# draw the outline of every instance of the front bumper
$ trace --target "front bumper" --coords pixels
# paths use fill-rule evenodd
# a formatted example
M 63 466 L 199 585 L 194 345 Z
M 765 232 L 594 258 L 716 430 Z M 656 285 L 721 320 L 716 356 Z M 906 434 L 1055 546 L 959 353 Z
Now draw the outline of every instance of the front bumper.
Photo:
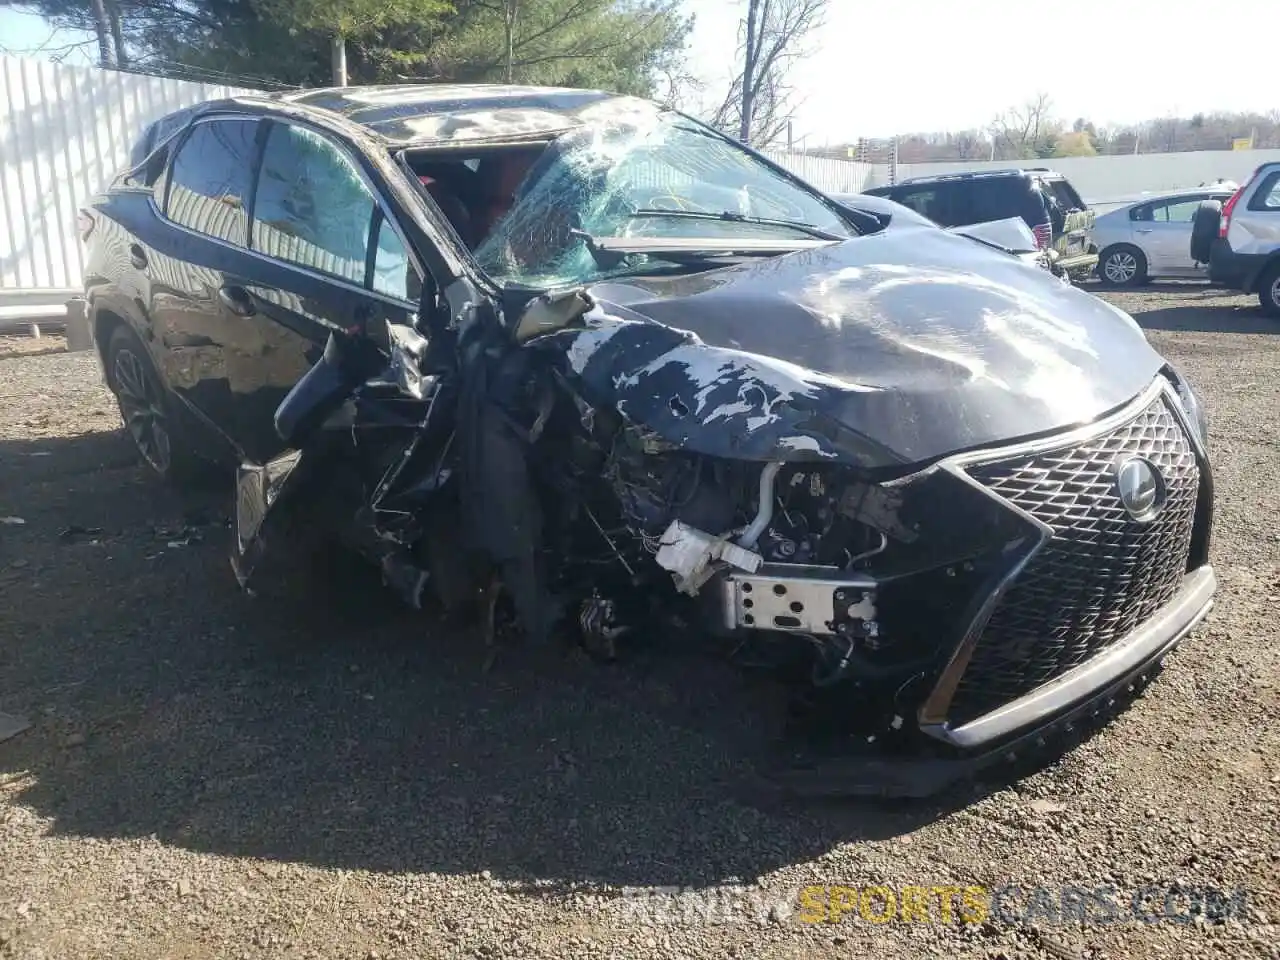
M 788 768 L 772 775 L 771 780 L 782 789 L 804 796 L 854 796 L 920 798 L 935 795 L 947 787 L 989 769 L 1046 749 L 1051 739 L 1067 733 L 1089 719 L 1105 716 L 1161 665 L 1163 660 L 1204 618 L 1213 607 L 1216 581 L 1212 568 L 1204 566 L 1190 574 L 1174 600 L 1105 655 L 1085 665 L 1074 674 L 974 723 L 951 732 L 960 741 L 981 746 L 951 757 L 886 759 L 876 758 L 841 758 Z
M 1027 534 L 1014 541 L 973 601 L 973 614 L 915 717 L 922 742 L 896 753 L 880 752 L 823 761 L 781 774 L 781 781 L 815 794 L 926 796 L 999 761 L 1022 756 L 1080 718 L 1105 712 L 1205 617 L 1213 603 L 1217 580 L 1207 558 L 1212 521 L 1212 474 L 1202 441 L 1172 382 L 1160 377 L 1126 408 L 1087 428 L 1031 444 L 1011 455 L 957 457 L 941 471 L 962 482 L 953 492 L 969 491 L 1000 508 L 992 515 L 976 503 L 954 512 L 958 518 L 973 513 L 985 523 L 1019 516 Z M 1117 464 L 1134 457 L 1142 458 L 1162 476 L 1163 506 L 1159 516 L 1126 520 L 1113 475 Z
M 1087 252 L 1068 257 L 1060 257 L 1055 264 L 1059 270 L 1072 275 L 1078 275 L 1093 271 L 1098 266 L 1099 258 L 1097 252 Z

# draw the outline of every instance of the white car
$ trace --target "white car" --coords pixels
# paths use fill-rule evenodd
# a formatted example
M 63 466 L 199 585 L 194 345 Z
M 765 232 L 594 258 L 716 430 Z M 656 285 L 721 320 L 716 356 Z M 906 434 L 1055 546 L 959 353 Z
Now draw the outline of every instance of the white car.
M 1191 188 L 1145 197 L 1098 216 L 1094 224 L 1094 241 L 1099 249 L 1098 276 L 1111 286 L 1137 286 L 1157 277 L 1178 278 L 1208 278 L 1205 266 L 1195 263 L 1189 253 L 1193 219 L 1201 203 L 1206 200 L 1227 201 L 1237 186 L 1232 183 L 1217 183 L 1212 185 Z

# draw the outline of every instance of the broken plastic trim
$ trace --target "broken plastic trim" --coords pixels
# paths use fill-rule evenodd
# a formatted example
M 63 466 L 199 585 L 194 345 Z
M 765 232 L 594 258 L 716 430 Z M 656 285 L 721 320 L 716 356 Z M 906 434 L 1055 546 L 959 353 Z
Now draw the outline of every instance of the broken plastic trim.
M 691 596 L 696 595 L 700 589 L 716 572 L 715 563 L 721 561 L 750 572 L 757 571 L 763 562 L 762 555 L 733 544 L 724 537 L 717 537 L 674 519 L 663 535 L 655 558 L 658 565 L 673 573 L 677 590 Z

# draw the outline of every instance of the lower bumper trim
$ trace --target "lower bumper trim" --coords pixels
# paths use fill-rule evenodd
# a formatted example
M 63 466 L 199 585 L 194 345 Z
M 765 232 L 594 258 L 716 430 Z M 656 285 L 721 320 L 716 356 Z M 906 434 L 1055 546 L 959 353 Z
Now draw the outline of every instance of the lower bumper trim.
M 1175 644 L 1198 624 L 1207 613 L 1216 589 L 1216 578 L 1212 567 L 1206 565 L 1187 575 L 1173 599 L 1122 640 L 1086 662 L 1024 696 L 961 726 L 953 728 L 946 724 L 935 724 L 922 727 L 926 733 L 961 749 L 974 749 L 999 741 L 1055 714 L 1090 695 L 1091 691 L 1106 684 L 1111 676 L 1126 672 Z
M 952 758 L 834 758 L 772 772 L 768 779 L 773 787 L 794 795 L 808 797 L 834 797 L 927 798 L 958 782 L 972 778 L 984 770 L 1045 750 L 1048 740 L 1087 720 L 1116 711 L 1136 684 L 1156 670 L 1165 657 L 1200 623 L 1213 607 L 1214 574 L 1207 566 L 1189 575 L 1177 598 L 1146 626 L 1169 627 L 1164 633 L 1155 628 L 1156 643 L 1129 643 L 1127 656 L 1109 663 L 1107 678 L 1073 704 L 1057 712 L 1040 712 L 1004 740 L 970 747 L 966 754 Z

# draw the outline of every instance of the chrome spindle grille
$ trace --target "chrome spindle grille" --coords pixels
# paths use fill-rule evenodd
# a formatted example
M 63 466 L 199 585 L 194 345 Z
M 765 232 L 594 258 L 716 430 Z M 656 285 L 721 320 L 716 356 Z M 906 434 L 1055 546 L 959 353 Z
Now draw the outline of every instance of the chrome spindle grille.
M 960 681 L 949 713 L 952 723 L 965 722 L 1028 693 L 1097 655 L 1133 630 L 1172 598 L 1185 574 L 1198 496 L 1200 467 L 1180 422 L 1161 396 L 1129 422 L 1071 448 L 974 466 L 967 473 L 997 494 L 1053 528 L 1054 535 L 1031 560 L 997 606 Z M 1122 504 L 1116 485 L 1116 467 L 1129 458 L 1143 458 L 1157 467 L 1164 480 L 1165 498 L 1159 514 L 1144 524 L 1133 519 Z

